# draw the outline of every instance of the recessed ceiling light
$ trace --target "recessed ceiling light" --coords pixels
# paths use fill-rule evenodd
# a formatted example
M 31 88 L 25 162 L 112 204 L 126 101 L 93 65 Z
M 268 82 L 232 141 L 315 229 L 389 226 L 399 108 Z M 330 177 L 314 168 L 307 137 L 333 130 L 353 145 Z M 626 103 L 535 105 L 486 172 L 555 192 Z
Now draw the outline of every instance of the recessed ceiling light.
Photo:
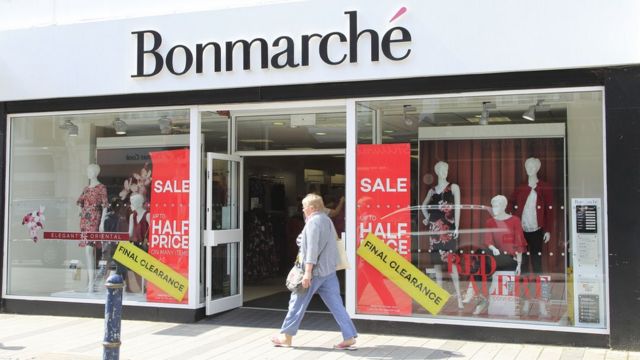
M 393 133 L 396 131 L 392 130 L 385 130 L 382 132 L 386 133 L 391 134 L 389 133 Z
M 327 133 L 323 132 L 317 132 L 314 134 L 321 136 L 327 135 Z
M 276 122 L 271 123 L 276 126 L 283 126 L 286 124 L 283 122 L 278 121 Z
M 273 143 L 273 140 L 263 139 L 242 139 L 238 141 L 240 142 L 249 143 Z

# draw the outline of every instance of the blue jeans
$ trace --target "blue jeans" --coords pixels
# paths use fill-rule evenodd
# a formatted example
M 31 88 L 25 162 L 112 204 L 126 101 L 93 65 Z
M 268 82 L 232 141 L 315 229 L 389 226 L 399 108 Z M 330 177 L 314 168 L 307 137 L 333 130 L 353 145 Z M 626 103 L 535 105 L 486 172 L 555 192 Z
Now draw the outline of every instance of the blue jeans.
M 357 337 L 357 331 L 344 306 L 340 297 L 339 284 L 336 274 L 334 273 L 324 277 L 316 277 L 312 279 L 310 287 L 303 293 L 292 292 L 289 303 L 288 312 L 281 328 L 281 333 L 292 336 L 296 335 L 307 308 L 314 294 L 318 293 L 332 314 L 339 326 L 344 340 Z

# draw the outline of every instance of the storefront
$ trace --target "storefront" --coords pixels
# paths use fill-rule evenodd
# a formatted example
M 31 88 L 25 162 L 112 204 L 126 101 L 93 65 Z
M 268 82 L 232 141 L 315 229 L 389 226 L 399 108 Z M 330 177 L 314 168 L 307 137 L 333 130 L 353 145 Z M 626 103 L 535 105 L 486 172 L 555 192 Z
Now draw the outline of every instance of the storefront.
M 515 5 L 499 0 L 492 9 L 471 4 L 463 11 L 452 4 L 345 4 L 335 1 L 292 3 L 0 32 L 0 44 L 13 55 L 0 57 L 0 116 L 5 122 L 2 304 L 5 312 L 99 315 L 107 276 L 115 271 L 126 277 L 125 317 L 190 321 L 242 306 L 264 306 L 263 282 L 281 281 L 297 250 L 291 245 L 303 223 L 297 206 L 304 193 L 322 193 L 345 240 L 352 268 L 343 275 L 345 305 L 352 316 L 373 327 L 389 324 L 415 332 L 481 339 L 513 337 L 520 342 L 542 342 L 637 348 L 640 333 L 635 329 L 638 267 L 633 260 L 640 254 L 633 240 L 640 229 L 633 218 L 637 184 L 637 135 L 640 38 L 633 19 L 639 12 L 631 1 L 615 8 L 616 21 L 605 4 L 587 6 L 573 1 L 556 9 L 530 8 L 526 19 L 544 18 L 544 28 L 523 28 Z M 627 33 L 630 40 L 619 44 L 609 39 Z M 255 26 L 233 27 L 249 18 L 256 19 Z M 479 17 L 486 26 L 480 34 L 473 26 Z M 450 28 L 453 15 L 466 25 Z

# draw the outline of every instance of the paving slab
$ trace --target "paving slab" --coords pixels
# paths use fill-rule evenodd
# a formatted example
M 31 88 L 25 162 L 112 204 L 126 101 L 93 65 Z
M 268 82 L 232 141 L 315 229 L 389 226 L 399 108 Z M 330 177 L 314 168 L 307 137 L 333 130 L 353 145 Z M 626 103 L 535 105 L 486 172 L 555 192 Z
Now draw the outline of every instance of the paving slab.
M 307 314 L 291 348 L 275 348 L 270 342 L 271 336 L 277 333 L 285 313 L 281 312 L 241 308 L 191 324 L 124 320 L 122 324 L 122 343 L 120 354 L 121 360 L 147 360 L 151 359 L 190 360 L 224 359 L 233 360 L 256 359 L 298 360 L 405 359 L 415 360 L 419 359 L 530 360 L 605 360 L 640 359 L 640 353 L 602 349 L 471 341 L 373 333 L 360 333 L 357 343 L 358 351 L 338 351 L 331 347 L 342 339 L 330 314 L 313 313 Z M 0 314 L 0 360 L 94 360 L 102 358 L 104 319 L 5 314 Z

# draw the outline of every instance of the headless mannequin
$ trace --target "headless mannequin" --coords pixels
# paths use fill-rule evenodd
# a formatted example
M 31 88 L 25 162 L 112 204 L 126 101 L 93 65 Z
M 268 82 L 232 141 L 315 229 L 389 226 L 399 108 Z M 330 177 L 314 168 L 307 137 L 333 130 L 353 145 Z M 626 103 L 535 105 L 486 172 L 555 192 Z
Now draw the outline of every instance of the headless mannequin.
M 459 235 L 460 213 L 460 187 L 456 184 L 450 184 L 447 180 L 449 165 L 445 162 L 441 161 L 435 164 L 434 169 L 438 179 L 437 185 L 429 190 L 422 204 L 422 212 L 424 216 L 423 223 L 427 226 L 429 231 L 436 231 L 440 230 L 440 225 L 435 223 L 440 221 L 431 217 L 431 211 L 438 212 L 438 217 L 442 217 L 443 211 L 439 209 L 432 209 L 434 205 L 453 206 L 453 230 L 450 234 L 450 238 L 445 245 L 439 242 L 442 241 L 440 234 L 435 236 L 439 239 L 435 243 L 430 239 L 430 251 L 435 250 L 443 260 L 447 257 L 446 253 L 450 251 L 457 251 L 457 240 Z M 451 277 L 457 296 L 458 308 L 461 309 L 464 307 L 461 296 L 459 280 L 459 275 L 456 266 L 452 266 Z M 436 281 L 442 283 L 442 264 L 434 264 L 433 268 L 436 275 Z M 453 197 L 453 204 L 450 204 L 450 199 L 445 199 L 445 192 L 448 188 Z M 440 198 L 439 204 L 430 203 L 436 196 Z
M 87 292 L 94 292 L 95 278 L 95 272 L 96 266 L 95 262 L 96 256 L 95 251 L 95 247 L 90 245 L 84 246 L 88 275 L 88 281 Z M 89 180 L 88 188 L 94 188 L 102 184 L 97 178 L 100 172 L 100 167 L 96 164 L 89 164 L 87 168 L 87 176 Z M 102 232 L 104 228 L 104 222 L 107 210 L 105 205 L 103 206 L 98 231 Z
M 144 197 L 139 194 L 133 194 L 130 198 L 132 213 L 129 220 L 129 233 L 130 239 L 134 239 L 135 224 L 139 224 L 145 220 L 146 220 L 146 229 L 143 229 L 146 234 L 148 231 L 148 224 L 150 224 L 150 215 L 144 207 Z M 133 292 L 144 292 L 144 279 L 140 279 L 142 283 L 138 282 L 139 277 L 133 272 L 129 271 L 128 274 L 128 281 L 127 281 L 129 289 Z M 147 239 L 135 239 L 140 240 L 137 246 L 146 246 Z

